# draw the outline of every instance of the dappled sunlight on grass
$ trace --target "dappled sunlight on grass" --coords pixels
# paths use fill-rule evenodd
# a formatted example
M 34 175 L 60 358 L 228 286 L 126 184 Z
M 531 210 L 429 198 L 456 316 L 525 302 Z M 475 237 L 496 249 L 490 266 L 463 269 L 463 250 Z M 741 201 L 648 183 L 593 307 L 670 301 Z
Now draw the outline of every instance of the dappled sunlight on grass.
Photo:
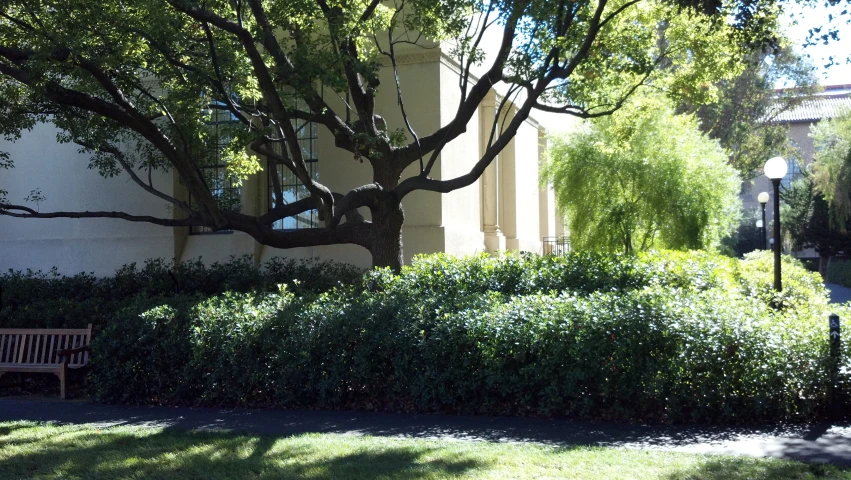
M 848 472 L 832 466 L 810 465 L 788 461 L 699 455 L 592 447 L 551 447 L 528 444 L 500 444 L 480 442 L 413 440 L 377 437 L 364 437 L 328 434 L 308 434 L 282 438 L 207 432 L 187 432 L 169 429 L 130 427 L 57 426 L 27 422 L 0 423 L 0 478 L 65 479 L 112 479 L 116 478 L 173 479 L 203 478 L 207 479 L 352 478 L 392 478 L 415 479 L 444 478 L 592 478 L 621 479 L 634 478 L 730 480 L 758 478 L 774 479 L 851 478 Z

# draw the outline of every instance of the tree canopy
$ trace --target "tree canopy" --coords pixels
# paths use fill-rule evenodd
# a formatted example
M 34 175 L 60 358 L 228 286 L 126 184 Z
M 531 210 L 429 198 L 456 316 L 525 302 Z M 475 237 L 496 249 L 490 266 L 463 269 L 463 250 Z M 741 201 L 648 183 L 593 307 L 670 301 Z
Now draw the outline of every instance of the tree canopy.
M 263 244 L 281 248 L 350 243 L 368 248 L 376 265 L 400 266 L 401 260 L 402 199 L 417 190 L 445 193 L 473 184 L 535 109 L 587 118 L 614 113 L 638 88 L 649 85 L 697 103 L 713 98 L 718 79 L 731 77 L 741 69 L 741 58 L 754 49 L 776 47 L 777 0 L 581 0 L 577 1 L 451 0 L 285 0 L 130 0 L 119 2 L 84 0 L 3 0 L 0 10 L 0 133 L 13 140 L 42 121 L 58 127 L 60 141 L 73 143 L 92 155 L 91 166 L 105 176 L 126 175 L 140 188 L 171 205 L 175 213 L 170 219 L 133 215 L 124 211 L 43 212 L 0 197 L 0 215 L 24 218 L 118 218 L 170 226 L 200 226 L 246 232 Z M 400 46 L 433 48 L 437 43 L 458 63 L 460 98 L 454 116 L 432 132 L 415 132 L 408 120 L 396 59 Z M 287 204 L 273 181 L 277 200 L 269 211 L 250 216 L 229 200 L 199 170 L 210 162 L 210 145 L 223 144 L 229 179 L 237 183 L 262 169 L 284 168 L 302 183 L 307 195 Z M 298 142 L 306 121 L 325 126 L 337 146 L 372 170 L 373 183 L 338 192 L 311 174 Z M 513 110 L 511 120 L 492 124 L 492 134 L 467 172 L 453 178 L 432 178 L 432 170 L 444 147 L 457 139 L 491 90 L 499 92 L 499 112 Z M 166 193 L 142 174 L 152 169 L 174 171 L 192 202 Z M 394 90 L 404 122 L 389 126 L 375 104 L 379 88 Z M 316 209 L 322 226 L 291 231 L 273 230 L 272 223 Z M 348 99 L 345 109 L 333 108 L 322 92 Z M 486 30 L 498 30 L 498 41 L 489 50 L 483 42 Z M 382 85 L 378 74 L 388 68 L 394 71 L 395 84 Z M 209 125 L 223 115 L 233 122 L 212 133 Z M 2 156 L 0 166 L 10 168 L 17 159 Z M 358 209 L 369 209 L 368 220 Z
M 823 195 L 816 189 L 811 175 L 807 175 L 792 183 L 789 188 L 782 191 L 781 196 L 783 203 L 781 207 L 781 224 L 792 243 L 792 248 L 798 250 L 806 248 L 814 248 L 822 259 L 827 259 L 840 253 L 851 251 L 851 233 L 842 230 L 831 220 L 829 206 Z M 827 268 L 823 261 L 821 267 Z
M 797 152 L 788 135 L 788 127 L 773 121 L 780 114 L 802 103 L 818 88 L 813 66 L 805 59 L 795 53 L 788 39 L 783 39 L 781 48 L 755 51 L 743 59 L 744 67 L 736 77 L 721 79 L 716 85 L 718 90 L 717 101 L 695 105 L 685 100 L 678 105 L 678 112 L 696 113 L 702 131 L 720 142 L 721 146 L 730 152 L 730 164 L 737 168 L 745 179 L 750 178 L 754 172 L 761 171 L 764 161 L 771 156 L 790 156 Z M 777 92 L 775 86 L 780 80 L 795 87 Z
M 822 120 L 811 128 L 811 135 L 814 141 L 815 151 L 812 167 L 812 178 L 815 186 L 829 204 L 832 222 L 844 230 L 851 216 L 851 110 L 835 118 Z
M 557 202 L 567 215 L 572 244 L 579 249 L 632 252 L 651 248 L 698 249 L 717 246 L 723 236 L 729 234 L 737 223 L 739 212 L 738 193 L 741 181 L 735 170 L 728 165 L 726 152 L 714 141 L 702 134 L 693 115 L 676 115 L 670 102 L 659 96 L 638 97 L 612 116 L 592 121 L 583 132 L 554 140 L 545 172 L 547 179 L 553 183 Z

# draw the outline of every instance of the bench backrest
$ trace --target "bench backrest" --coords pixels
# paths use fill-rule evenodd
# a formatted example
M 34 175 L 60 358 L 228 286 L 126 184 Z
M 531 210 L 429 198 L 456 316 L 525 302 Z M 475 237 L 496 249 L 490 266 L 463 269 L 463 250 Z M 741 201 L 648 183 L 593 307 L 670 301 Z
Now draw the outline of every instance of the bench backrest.
M 89 324 L 87 329 L 0 329 L 0 363 L 15 364 L 56 364 L 61 362 L 61 356 L 57 353 L 62 350 L 82 347 L 88 345 L 91 339 L 92 324 Z M 71 355 L 68 363 L 69 367 L 81 367 L 87 364 L 89 356 L 89 352 L 82 352 Z

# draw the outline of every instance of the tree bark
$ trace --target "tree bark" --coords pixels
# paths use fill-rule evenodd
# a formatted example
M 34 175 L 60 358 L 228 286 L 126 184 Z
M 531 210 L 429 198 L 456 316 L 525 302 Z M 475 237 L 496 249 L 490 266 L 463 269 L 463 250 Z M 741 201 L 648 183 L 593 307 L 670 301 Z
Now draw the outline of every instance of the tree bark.
M 373 267 L 388 267 L 395 273 L 399 273 L 403 264 L 402 255 L 402 227 L 404 220 L 404 214 L 400 199 L 392 192 L 383 197 L 371 210 L 373 226 L 370 250 L 373 260 Z

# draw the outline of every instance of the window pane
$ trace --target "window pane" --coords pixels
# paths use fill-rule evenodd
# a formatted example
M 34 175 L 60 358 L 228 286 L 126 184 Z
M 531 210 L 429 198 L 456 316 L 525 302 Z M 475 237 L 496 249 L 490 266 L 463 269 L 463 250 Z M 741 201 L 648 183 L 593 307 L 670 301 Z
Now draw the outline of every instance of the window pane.
M 241 210 L 241 191 L 236 179 L 227 174 L 227 165 L 224 159 L 224 149 L 228 147 L 231 139 L 231 131 L 240 125 L 234 116 L 227 110 L 215 108 L 210 108 L 205 154 L 199 163 L 201 174 L 217 204 L 224 211 L 236 212 Z M 209 233 L 213 231 L 206 227 L 190 227 L 190 234 Z M 190 195 L 190 206 L 193 199 Z
M 314 180 L 319 180 L 317 149 L 317 139 L 318 127 L 312 122 L 306 122 L 299 120 L 293 120 L 293 126 L 297 134 L 299 147 L 309 173 Z M 302 199 L 309 198 L 309 191 L 289 169 L 282 165 L 276 165 L 274 172 L 270 171 L 270 175 L 277 175 L 281 189 L 281 199 L 285 205 Z M 318 213 L 315 209 L 294 216 L 285 218 L 273 223 L 272 228 L 281 230 L 311 228 L 319 227 Z M 274 208 L 277 199 L 274 190 L 274 181 L 269 177 L 269 209 Z M 295 107 L 301 110 L 306 110 L 307 108 L 302 99 L 292 96 L 292 102 Z M 272 150 L 281 155 L 285 146 L 281 143 L 275 143 Z

